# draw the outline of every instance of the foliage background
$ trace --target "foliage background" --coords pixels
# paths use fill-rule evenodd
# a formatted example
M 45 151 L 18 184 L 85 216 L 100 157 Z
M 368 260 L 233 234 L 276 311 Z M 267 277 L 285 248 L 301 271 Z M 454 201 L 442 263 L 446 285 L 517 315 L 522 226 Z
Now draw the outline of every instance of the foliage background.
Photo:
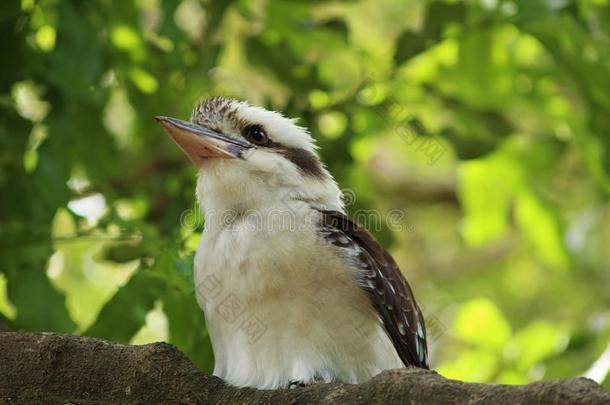
M 0 216 L 0 329 L 58 331 L 140 343 L 163 339 L 176 345 L 204 370 L 212 370 L 213 358 L 203 318 L 195 302 L 191 277 L 192 256 L 203 225 L 194 203 L 195 171 L 152 118 L 159 114 L 186 118 L 198 98 L 218 94 L 244 99 L 300 118 L 321 144 L 323 158 L 344 189 L 354 190 L 348 210 L 403 211 L 398 229 L 383 222 L 372 230 L 396 257 L 423 305 L 431 338 L 432 366 L 445 376 L 470 381 L 513 383 L 586 375 L 610 387 L 610 204 L 610 7 L 607 0 L 509 0 L 453 1 L 431 0 L 292 1 L 104 0 L 6 0 L 0 4 Z

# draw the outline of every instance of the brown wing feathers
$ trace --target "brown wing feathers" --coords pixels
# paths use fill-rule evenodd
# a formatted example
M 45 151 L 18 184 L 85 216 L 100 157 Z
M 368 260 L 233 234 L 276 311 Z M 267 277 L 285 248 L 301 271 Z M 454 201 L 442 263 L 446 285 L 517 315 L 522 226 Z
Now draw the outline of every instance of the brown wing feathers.
M 428 368 L 427 347 L 425 328 L 423 317 L 408 284 L 391 255 L 382 247 L 366 229 L 351 220 L 343 213 L 336 211 L 321 211 L 321 232 L 325 239 L 334 245 L 345 250 L 362 272 L 360 285 L 366 292 L 397 352 L 405 365 Z

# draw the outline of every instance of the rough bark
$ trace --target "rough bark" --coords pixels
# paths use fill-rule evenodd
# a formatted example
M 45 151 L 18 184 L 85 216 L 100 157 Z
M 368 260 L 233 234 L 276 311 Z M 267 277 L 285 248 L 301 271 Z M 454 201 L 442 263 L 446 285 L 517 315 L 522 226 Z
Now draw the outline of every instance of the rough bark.
M 390 404 L 394 403 L 443 404 L 447 403 L 508 404 L 610 404 L 610 393 L 603 390 L 593 381 L 583 378 L 568 380 L 541 382 L 523 386 L 492 385 L 467 383 L 447 379 L 432 371 L 417 369 L 406 369 L 387 371 L 360 385 L 338 384 L 320 384 L 289 390 L 270 390 L 240 389 L 228 386 L 220 379 L 202 373 L 177 349 L 165 343 L 158 343 L 140 346 L 126 345 L 91 338 L 48 333 L 22 333 L 0 332 L 0 403 L 122 403 L 223 403 L 236 404 L 259 403 L 263 404 L 276 403 L 367 403 Z

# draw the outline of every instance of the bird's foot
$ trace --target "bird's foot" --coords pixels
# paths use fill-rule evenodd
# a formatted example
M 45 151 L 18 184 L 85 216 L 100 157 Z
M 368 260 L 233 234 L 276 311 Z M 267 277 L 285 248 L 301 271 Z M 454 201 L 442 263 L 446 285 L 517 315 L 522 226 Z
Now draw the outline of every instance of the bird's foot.
M 293 388 L 304 387 L 308 385 L 304 382 L 300 380 L 296 380 L 290 380 L 288 386 L 289 389 L 295 389 Z

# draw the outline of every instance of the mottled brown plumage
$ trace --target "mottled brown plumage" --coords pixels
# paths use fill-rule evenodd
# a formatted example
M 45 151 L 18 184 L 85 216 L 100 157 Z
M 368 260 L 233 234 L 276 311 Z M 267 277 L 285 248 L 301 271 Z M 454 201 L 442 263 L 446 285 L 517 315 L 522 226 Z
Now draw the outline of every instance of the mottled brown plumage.
M 221 124 L 232 123 L 240 130 L 249 123 L 244 122 L 240 122 L 236 115 L 237 109 L 235 102 L 219 96 L 217 96 L 201 101 L 193 110 L 191 116 L 191 121 L 193 122 L 211 129 L 217 129 Z
M 406 366 L 412 366 L 428 368 L 427 343 L 423 316 L 416 302 L 410 287 L 391 255 L 384 249 L 366 229 L 348 218 L 345 214 L 338 211 L 321 211 L 321 232 L 325 239 L 345 252 L 350 260 L 354 260 L 356 265 L 362 270 L 362 279 L 358 281 L 367 294 L 394 345 L 401 359 Z

